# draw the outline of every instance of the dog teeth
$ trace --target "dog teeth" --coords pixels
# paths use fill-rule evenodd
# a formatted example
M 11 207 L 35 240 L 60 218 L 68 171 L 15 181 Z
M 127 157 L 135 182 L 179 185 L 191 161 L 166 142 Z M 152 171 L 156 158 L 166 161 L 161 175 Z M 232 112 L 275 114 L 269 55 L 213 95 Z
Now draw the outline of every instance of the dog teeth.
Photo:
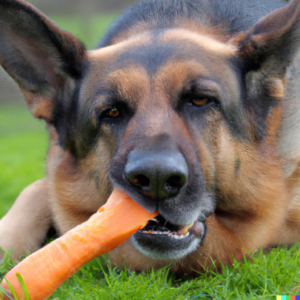
M 149 220 L 155 222 L 159 224 L 159 221 L 157 219 L 153 218 L 154 219 Z
M 179 233 L 182 235 L 182 234 L 185 235 L 186 235 L 188 231 L 194 224 L 193 222 L 192 224 L 189 224 L 191 225 L 181 227 L 178 232 Z
M 145 231 L 141 230 L 142 233 L 149 234 L 165 235 L 167 235 L 171 232 L 167 231 L 169 232 L 154 231 Z
M 168 236 L 175 239 L 182 239 L 188 236 L 189 236 L 189 232 L 188 231 L 186 235 L 180 235 L 180 236 L 175 234 L 169 233 Z
M 189 236 L 189 232 L 187 232 L 184 236 L 183 234 L 179 235 L 176 234 L 176 232 L 172 232 L 168 231 L 167 232 L 155 231 L 141 231 L 141 232 L 146 234 L 163 235 L 167 235 L 169 237 L 176 239 L 182 239 L 188 236 Z
M 152 233 L 155 234 L 163 235 L 167 235 L 169 232 L 153 231 Z

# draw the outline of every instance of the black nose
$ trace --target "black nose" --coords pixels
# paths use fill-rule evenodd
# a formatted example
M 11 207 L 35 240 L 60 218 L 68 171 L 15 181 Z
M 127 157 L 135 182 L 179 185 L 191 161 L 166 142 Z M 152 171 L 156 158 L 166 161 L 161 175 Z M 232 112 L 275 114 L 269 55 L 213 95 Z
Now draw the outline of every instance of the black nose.
M 138 150 L 134 150 L 129 154 L 125 170 L 125 177 L 128 181 L 137 191 L 146 196 L 160 200 L 176 196 L 180 191 L 181 188 L 186 184 L 188 177 L 188 167 L 185 159 L 181 153 L 177 151 L 162 151 L 158 152 Z

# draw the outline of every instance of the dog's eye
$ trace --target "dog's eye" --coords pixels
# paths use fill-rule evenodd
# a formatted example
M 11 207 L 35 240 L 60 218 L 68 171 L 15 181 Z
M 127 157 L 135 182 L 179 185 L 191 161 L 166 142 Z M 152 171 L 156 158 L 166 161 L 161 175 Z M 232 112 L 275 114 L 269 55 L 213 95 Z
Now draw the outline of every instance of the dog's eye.
M 115 118 L 119 116 L 120 115 L 120 111 L 116 108 L 113 108 L 107 111 L 107 116 L 112 117 L 110 118 Z
M 196 99 L 192 99 L 192 101 L 191 101 L 193 105 L 198 106 L 203 106 L 209 103 L 210 103 L 210 99 L 208 98 L 194 98 Z

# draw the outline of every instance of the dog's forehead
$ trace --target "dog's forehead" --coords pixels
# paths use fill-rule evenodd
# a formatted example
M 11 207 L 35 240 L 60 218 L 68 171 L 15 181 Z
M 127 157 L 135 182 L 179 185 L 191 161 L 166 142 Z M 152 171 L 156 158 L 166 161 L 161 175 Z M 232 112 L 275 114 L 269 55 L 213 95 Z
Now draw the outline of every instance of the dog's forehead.
M 208 36 L 202 35 L 182 29 L 173 29 L 165 31 L 148 32 L 117 44 L 89 52 L 89 56 L 90 66 L 89 71 L 84 81 L 83 98 L 87 99 L 93 97 L 93 94 L 101 93 L 101 90 L 116 90 L 123 99 L 132 98 L 139 99 L 148 91 L 153 90 L 159 86 L 166 90 L 179 89 L 187 82 L 197 77 L 206 78 L 217 77 L 221 80 L 228 71 L 228 61 L 236 55 L 236 50 L 232 45 L 223 43 Z
M 164 32 L 161 36 L 160 40 L 167 43 L 170 42 L 187 42 L 186 46 L 188 47 L 189 43 L 193 43 L 205 52 L 207 51 L 212 54 L 218 55 L 222 55 L 225 57 L 235 56 L 237 49 L 233 44 L 227 43 L 222 42 L 210 35 L 205 34 L 205 32 L 199 33 L 182 28 L 177 29 L 171 29 Z

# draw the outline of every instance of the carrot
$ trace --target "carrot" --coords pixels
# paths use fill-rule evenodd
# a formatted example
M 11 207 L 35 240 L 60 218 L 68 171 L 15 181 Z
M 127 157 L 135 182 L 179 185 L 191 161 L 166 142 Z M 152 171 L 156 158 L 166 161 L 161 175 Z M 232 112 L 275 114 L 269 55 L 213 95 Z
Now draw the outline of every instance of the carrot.
M 126 194 L 119 189 L 115 189 L 105 205 L 94 215 L 86 222 L 76 227 L 64 235 L 28 257 L 21 262 L 6 275 L 16 294 L 19 299 L 25 299 L 25 296 L 16 274 L 21 274 L 28 290 L 31 300 L 41 300 L 49 297 L 57 288 L 80 268 L 85 264 L 94 258 L 110 251 L 117 247 L 124 242 L 139 229 L 143 227 L 148 220 L 156 216 L 157 212 L 151 213 L 147 211 L 134 201 Z M 1 285 L 11 296 L 10 290 L 4 278 Z M 0 299 L 9 299 L 4 295 L 0 294 Z

